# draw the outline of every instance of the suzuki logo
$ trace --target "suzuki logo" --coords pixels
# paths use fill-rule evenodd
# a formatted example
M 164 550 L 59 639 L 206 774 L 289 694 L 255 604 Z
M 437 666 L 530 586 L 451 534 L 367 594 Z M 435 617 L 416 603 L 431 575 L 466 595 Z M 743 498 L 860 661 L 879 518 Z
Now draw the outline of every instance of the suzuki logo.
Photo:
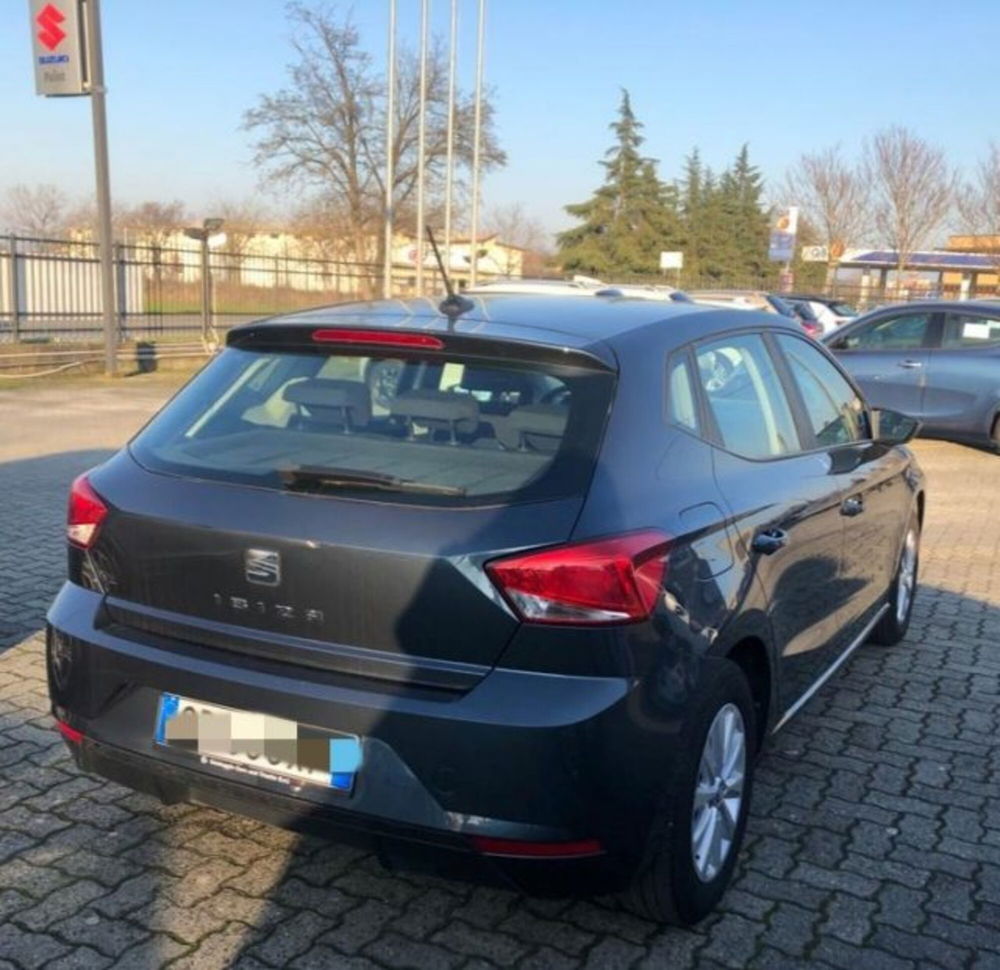
M 53 51 L 68 35 L 58 26 L 66 19 L 64 14 L 57 8 L 49 2 L 41 11 L 35 21 L 42 28 L 38 34 L 38 39 L 49 51 Z
M 277 552 L 263 549 L 247 549 L 244 558 L 245 577 L 249 582 L 271 586 L 279 585 L 281 578 L 280 557 Z

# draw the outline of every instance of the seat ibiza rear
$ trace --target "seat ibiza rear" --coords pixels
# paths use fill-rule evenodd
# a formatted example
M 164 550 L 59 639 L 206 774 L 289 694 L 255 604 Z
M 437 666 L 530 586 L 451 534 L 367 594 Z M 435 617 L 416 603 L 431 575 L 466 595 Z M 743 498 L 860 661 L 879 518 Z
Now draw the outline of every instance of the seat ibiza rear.
M 670 424 L 664 381 L 679 346 L 746 314 L 641 303 L 495 297 L 455 319 L 419 303 L 340 307 L 238 328 L 215 359 L 119 454 L 74 482 L 68 508 L 69 578 L 49 613 L 48 665 L 54 717 L 82 767 L 168 801 L 190 800 L 376 847 L 387 861 L 512 882 L 533 892 L 626 890 L 636 910 L 657 918 L 691 923 L 713 907 L 730 876 L 746 819 L 752 759 L 762 733 L 776 720 L 767 597 L 715 480 L 712 443 Z M 690 412 L 698 373 L 713 388 L 712 367 L 684 358 Z M 731 379 L 740 362 L 722 352 L 716 367 Z M 752 637 L 760 651 L 730 653 Z

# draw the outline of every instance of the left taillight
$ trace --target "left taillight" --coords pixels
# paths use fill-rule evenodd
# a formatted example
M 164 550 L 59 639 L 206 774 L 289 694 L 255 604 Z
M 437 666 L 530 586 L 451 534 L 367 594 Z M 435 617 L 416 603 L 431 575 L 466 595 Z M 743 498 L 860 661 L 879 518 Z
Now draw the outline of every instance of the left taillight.
M 655 529 L 584 542 L 570 544 L 492 561 L 486 565 L 487 573 L 521 618 L 531 622 L 568 625 L 606 625 L 638 622 L 649 617 L 662 590 L 670 541 L 668 536 Z
M 108 512 L 107 506 L 93 489 L 86 475 L 80 475 L 72 484 L 69 497 L 67 524 L 67 537 L 70 543 L 80 548 L 89 549 L 96 540 L 100 527 Z

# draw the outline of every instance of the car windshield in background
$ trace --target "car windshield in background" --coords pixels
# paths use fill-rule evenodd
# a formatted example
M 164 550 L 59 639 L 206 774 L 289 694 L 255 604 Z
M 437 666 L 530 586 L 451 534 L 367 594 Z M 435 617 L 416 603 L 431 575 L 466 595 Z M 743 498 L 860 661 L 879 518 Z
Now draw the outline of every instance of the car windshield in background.
M 576 493 L 585 486 L 602 433 L 614 379 L 606 373 L 573 368 L 535 368 L 511 362 L 417 357 L 369 358 L 346 353 L 227 350 L 131 443 L 134 458 L 153 471 L 302 492 L 450 504 L 507 499 L 527 500 Z
M 842 302 L 831 302 L 828 305 L 832 312 L 843 317 L 853 317 L 858 315 L 858 310 L 849 304 Z

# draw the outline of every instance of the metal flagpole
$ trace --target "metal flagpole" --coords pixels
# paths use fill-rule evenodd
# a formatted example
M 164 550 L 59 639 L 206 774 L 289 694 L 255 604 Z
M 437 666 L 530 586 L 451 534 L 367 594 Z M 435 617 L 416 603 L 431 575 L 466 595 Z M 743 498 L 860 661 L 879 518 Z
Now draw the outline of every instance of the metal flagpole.
M 116 319 L 110 186 L 103 60 L 99 0 L 87 0 L 84 6 L 89 88 L 91 100 L 94 144 L 103 325 L 105 342 L 105 372 L 113 377 L 117 369 L 118 327 Z
M 472 178 L 472 203 L 470 237 L 470 285 L 475 286 L 477 281 L 479 212 L 480 167 L 481 155 L 482 97 L 483 75 L 485 15 L 486 0 L 479 0 L 477 52 L 477 71 L 475 95 L 473 167 Z
M 445 265 L 450 273 L 451 265 L 452 207 L 454 163 L 454 125 L 457 55 L 458 0 L 451 0 L 450 45 L 450 55 L 448 101 L 445 194 L 445 222 L 444 231 Z
M 392 265 L 394 164 L 393 153 L 394 147 L 396 67 L 396 16 L 397 4 L 396 0 L 390 0 L 388 46 L 385 163 L 385 180 L 383 285 L 383 297 L 388 300 L 392 295 Z
M 429 0 L 421 0 L 420 81 L 419 104 L 418 141 L 417 210 L 416 241 L 416 287 L 418 296 L 424 296 L 424 243 L 426 122 L 427 72 Z

